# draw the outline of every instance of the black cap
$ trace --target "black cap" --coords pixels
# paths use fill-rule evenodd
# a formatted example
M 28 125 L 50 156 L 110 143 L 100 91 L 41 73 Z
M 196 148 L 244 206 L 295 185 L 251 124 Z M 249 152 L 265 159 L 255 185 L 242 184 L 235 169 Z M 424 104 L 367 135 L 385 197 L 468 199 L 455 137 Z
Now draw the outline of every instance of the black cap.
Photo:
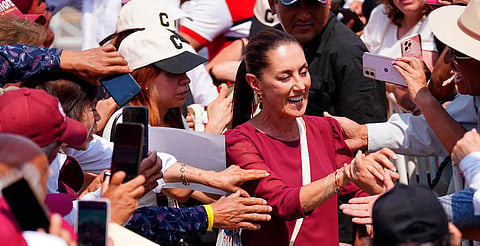
M 445 213 L 441 205 L 434 194 L 428 187 L 420 185 L 413 185 L 409 186 L 402 184 L 397 184 L 394 188 L 389 191 L 378 198 L 373 207 L 373 213 L 372 217 L 373 221 L 374 237 L 373 246 L 395 245 L 400 243 L 413 242 L 423 243 L 436 241 L 449 233 L 448 228 L 448 221 Z

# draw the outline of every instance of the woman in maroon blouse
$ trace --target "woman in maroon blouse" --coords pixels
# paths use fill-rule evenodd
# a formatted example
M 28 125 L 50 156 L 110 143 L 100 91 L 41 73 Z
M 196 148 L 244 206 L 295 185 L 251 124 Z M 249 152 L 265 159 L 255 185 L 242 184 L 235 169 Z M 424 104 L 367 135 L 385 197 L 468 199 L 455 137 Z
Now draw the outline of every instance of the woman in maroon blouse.
M 383 183 L 384 167 L 394 170 L 393 164 L 386 157 L 394 157 L 394 153 L 388 150 L 364 156 L 360 151 L 352 162 L 352 151 L 343 140 L 341 128 L 333 118 L 322 118 L 303 115 L 306 108 L 310 83 L 310 77 L 306 60 L 301 46 L 292 36 L 277 30 L 268 30 L 259 33 L 246 47 L 244 60 L 239 68 L 235 87 L 233 129 L 226 132 L 227 156 L 227 163 L 238 165 L 245 169 L 265 169 L 272 175 L 259 181 L 249 182 L 242 186 L 253 196 L 265 198 L 273 209 L 271 221 L 260 224 L 261 229 L 256 231 L 242 231 L 242 242 L 244 246 L 255 245 L 292 245 L 291 240 L 297 245 L 338 245 L 337 195 L 358 196 L 363 192 L 349 181 L 353 181 L 369 193 L 378 193 L 384 190 Z M 258 95 L 263 106 L 260 112 L 252 118 L 253 101 L 254 93 Z M 301 141 L 303 129 L 306 129 L 306 143 Z M 302 163 L 306 163 L 310 170 L 302 167 Z M 304 218 L 299 226 L 298 218 Z M 302 181 L 306 176 L 308 181 Z

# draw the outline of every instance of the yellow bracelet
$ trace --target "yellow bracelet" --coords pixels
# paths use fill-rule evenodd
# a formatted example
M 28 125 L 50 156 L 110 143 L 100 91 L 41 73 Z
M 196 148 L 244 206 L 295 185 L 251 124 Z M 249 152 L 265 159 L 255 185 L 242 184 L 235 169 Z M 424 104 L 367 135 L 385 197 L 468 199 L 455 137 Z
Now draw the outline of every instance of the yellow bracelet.
M 211 206 L 212 205 L 206 204 L 208 205 L 203 205 L 207 214 L 208 222 L 207 232 L 208 231 L 212 231 L 214 222 L 214 215 L 213 210 Z

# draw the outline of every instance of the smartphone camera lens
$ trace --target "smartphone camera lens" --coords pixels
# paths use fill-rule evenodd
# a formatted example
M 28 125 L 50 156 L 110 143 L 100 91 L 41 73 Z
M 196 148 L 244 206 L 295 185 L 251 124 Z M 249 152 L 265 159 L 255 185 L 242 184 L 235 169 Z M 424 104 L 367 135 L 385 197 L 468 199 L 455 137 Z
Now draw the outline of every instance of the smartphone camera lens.
M 375 75 L 373 71 L 369 73 L 372 75 L 370 76 L 374 77 Z

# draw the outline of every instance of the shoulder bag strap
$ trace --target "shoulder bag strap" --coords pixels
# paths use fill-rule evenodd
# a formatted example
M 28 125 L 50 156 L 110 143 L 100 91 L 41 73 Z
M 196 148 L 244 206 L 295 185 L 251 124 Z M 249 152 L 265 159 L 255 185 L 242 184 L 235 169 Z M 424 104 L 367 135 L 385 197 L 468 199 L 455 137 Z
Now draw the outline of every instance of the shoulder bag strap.
M 302 117 L 296 118 L 299 130 L 301 150 L 302 170 L 302 185 L 306 185 L 310 183 L 311 183 L 310 166 L 309 156 L 308 149 L 307 141 L 306 132 L 305 128 L 302 122 Z M 289 246 L 293 246 L 296 238 L 300 230 L 301 226 L 303 222 L 303 218 L 299 218 L 298 220 L 297 218 L 295 225 L 294 230 L 290 239 L 290 241 Z

